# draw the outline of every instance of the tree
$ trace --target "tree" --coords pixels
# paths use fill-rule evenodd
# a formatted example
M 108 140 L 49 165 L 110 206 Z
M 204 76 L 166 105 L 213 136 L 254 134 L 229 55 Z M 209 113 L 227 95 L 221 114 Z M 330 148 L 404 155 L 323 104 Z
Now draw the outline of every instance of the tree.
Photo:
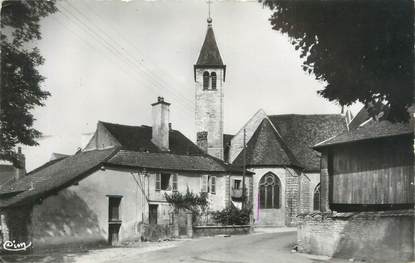
M 48 92 L 41 89 L 41 84 L 44 79 L 39 73 L 37 69 L 44 61 L 37 48 L 29 48 L 31 41 L 41 39 L 40 26 L 40 19 L 56 11 L 55 1 L 6 0 L 2 2 L 1 17 L 1 61 L 0 126 L 0 151 L 2 158 L 10 158 L 10 153 L 13 147 L 19 143 L 32 146 L 37 144 L 36 139 L 40 136 L 40 132 L 33 128 L 34 118 L 30 111 L 36 106 L 43 106 L 46 98 L 51 95 Z
M 370 102 L 385 102 L 390 108 L 389 119 L 393 121 L 407 120 L 408 116 L 406 111 L 413 101 L 414 78 L 413 71 L 413 17 L 414 9 L 412 0 L 397 0 L 393 1 L 383 0 L 358 1 L 352 0 L 306 0 L 302 1 L 288 0 L 266 0 L 262 3 L 274 11 L 270 19 L 272 28 L 288 35 L 292 44 L 303 59 L 302 69 L 310 74 L 314 74 L 316 79 L 325 82 L 325 87 L 317 92 L 322 96 L 331 101 L 335 101 L 342 105 L 350 105 L 358 100 L 368 106 Z

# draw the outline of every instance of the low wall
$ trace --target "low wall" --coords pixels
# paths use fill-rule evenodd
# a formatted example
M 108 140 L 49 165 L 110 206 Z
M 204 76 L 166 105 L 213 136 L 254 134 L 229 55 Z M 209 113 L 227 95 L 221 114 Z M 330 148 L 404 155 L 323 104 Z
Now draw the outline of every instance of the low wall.
M 251 225 L 231 225 L 229 226 L 193 226 L 193 236 L 196 237 L 205 236 L 226 235 L 231 235 L 246 234 L 250 233 L 251 229 Z
M 144 241 L 158 241 L 171 238 L 173 234 L 173 225 L 164 224 L 164 225 L 159 224 L 153 225 L 146 224 L 142 224 L 140 227 L 142 230 L 142 234 L 141 239 Z
M 406 262 L 413 259 L 414 237 L 414 210 L 386 211 L 371 212 L 349 213 L 325 213 L 315 212 L 298 216 L 297 237 L 299 251 L 302 252 L 333 257 L 346 258 L 352 258 L 360 260 L 383 262 Z

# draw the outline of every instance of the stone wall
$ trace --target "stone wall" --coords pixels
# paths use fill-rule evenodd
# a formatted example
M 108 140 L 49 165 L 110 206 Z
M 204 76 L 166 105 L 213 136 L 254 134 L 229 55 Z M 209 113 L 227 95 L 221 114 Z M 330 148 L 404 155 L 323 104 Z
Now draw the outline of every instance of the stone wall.
M 287 209 L 286 195 L 284 194 L 286 191 L 286 173 L 284 168 L 255 168 L 249 170 L 255 173 L 253 176 L 253 208 L 255 223 L 257 225 L 285 226 L 285 217 Z M 279 209 L 259 209 L 258 193 L 259 187 L 259 182 L 264 175 L 269 172 L 274 173 L 278 178 L 281 183 L 280 193 L 281 191 L 280 200 L 280 204 L 281 204 Z
M 319 174 L 314 173 L 305 175 L 291 168 L 273 167 L 275 168 L 254 168 L 249 170 L 254 172 L 252 193 L 253 199 L 253 207 L 255 222 L 256 225 L 290 226 L 295 226 L 296 224 L 298 214 L 312 211 L 313 199 L 313 194 L 315 186 L 319 183 Z M 280 193 L 281 191 L 280 201 L 281 205 L 279 209 L 259 209 L 258 200 L 258 192 L 259 182 L 264 175 L 269 172 L 273 172 L 279 179 L 281 184 Z
M 236 226 L 194 226 L 193 229 L 193 233 L 194 237 L 206 236 L 225 235 L 230 235 L 247 234 L 251 232 L 251 226 L 247 225 L 240 226 L 234 225 Z
M 224 69 L 196 69 L 195 98 L 196 103 L 195 114 L 195 120 L 196 132 L 207 132 L 207 137 L 208 153 L 211 155 L 223 160 L 223 134 L 224 116 L 223 107 Z M 203 72 L 207 71 L 210 73 L 215 72 L 217 76 L 217 88 L 214 90 L 211 89 L 203 90 Z
M 314 254 L 323 255 L 334 257 L 380 262 L 405 262 L 411 260 L 413 256 L 414 239 L 413 211 L 386 211 L 382 212 L 340 213 L 322 213 L 318 212 L 300 215 L 298 218 L 298 227 L 297 238 L 299 251 Z
M 297 214 L 301 211 L 300 206 L 301 205 L 300 198 L 300 189 L 299 185 L 301 181 L 301 174 L 297 174 L 296 170 L 289 168 L 285 169 L 286 175 L 286 188 L 285 192 L 286 198 L 286 226 L 296 226 L 296 218 Z

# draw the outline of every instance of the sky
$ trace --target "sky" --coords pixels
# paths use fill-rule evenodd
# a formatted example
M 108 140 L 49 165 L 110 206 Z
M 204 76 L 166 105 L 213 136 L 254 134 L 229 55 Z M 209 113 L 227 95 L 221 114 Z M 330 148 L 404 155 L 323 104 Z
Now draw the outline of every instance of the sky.
M 42 39 L 32 44 L 39 48 L 46 62 L 38 69 L 46 79 L 42 87 L 52 94 L 45 102 L 45 106 L 34 110 L 36 128 L 44 134 L 37 147 L 24 147 L 28 172 L 47 161 L 53 152 L 72 154 L 80 147 L 82 134 L 94 132 L 98 120 L 129 125 L 151 125 L 151 104 L 161 95 L 170 103 L 170 119 L 174 128 L 179 130 L 191 139 L 195 139 L 194 112 L 194 89 L 193 66 L 197 59 L 207 29 L 208 5 L 205 0 L 136 0 L 128 1 L 58 0 L 57 5 L 59 11 L 41 20 Z M 261 108 L 269 114 L 313 114 L 340 113 L 339 106 L 320 97 L 317 93 L 325 84 L 315 80 L 313 76 L 302 71 L 299 54 L 290 43 L 288 36 L 272 29 L 269 20 L 272 12 L 256 1 L 212 1 L 211 13 L 215 35 L 223 61 L 228 66 L 224 92 L 224 124 L 226 133 L 235 134 L 249 118 Z M 351 110 L 356 113 L 357 105 Z

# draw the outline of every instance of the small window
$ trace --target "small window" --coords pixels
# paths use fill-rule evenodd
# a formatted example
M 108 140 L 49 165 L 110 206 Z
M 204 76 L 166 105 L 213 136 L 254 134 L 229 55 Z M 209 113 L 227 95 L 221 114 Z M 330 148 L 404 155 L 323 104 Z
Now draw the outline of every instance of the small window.
M 205 71 L 203 74 L 203 89 L 208 89 L 209 87 L 209 72 Z
M 238 179 L 234 179 L 233 189 L 238 190 L 236 189 L 241 189 L 241 180 Z
M 212 89 L 215 90 L 217 85 L 217 77 L 215 72 L 213 72 L 211 73 L 212 83 Z
M 120 221 L 120 216 L 119 209 L 122 196 L 108 196 L 109 198 L 109 215 L 108 220 L 109 222 L 116 221 Z

